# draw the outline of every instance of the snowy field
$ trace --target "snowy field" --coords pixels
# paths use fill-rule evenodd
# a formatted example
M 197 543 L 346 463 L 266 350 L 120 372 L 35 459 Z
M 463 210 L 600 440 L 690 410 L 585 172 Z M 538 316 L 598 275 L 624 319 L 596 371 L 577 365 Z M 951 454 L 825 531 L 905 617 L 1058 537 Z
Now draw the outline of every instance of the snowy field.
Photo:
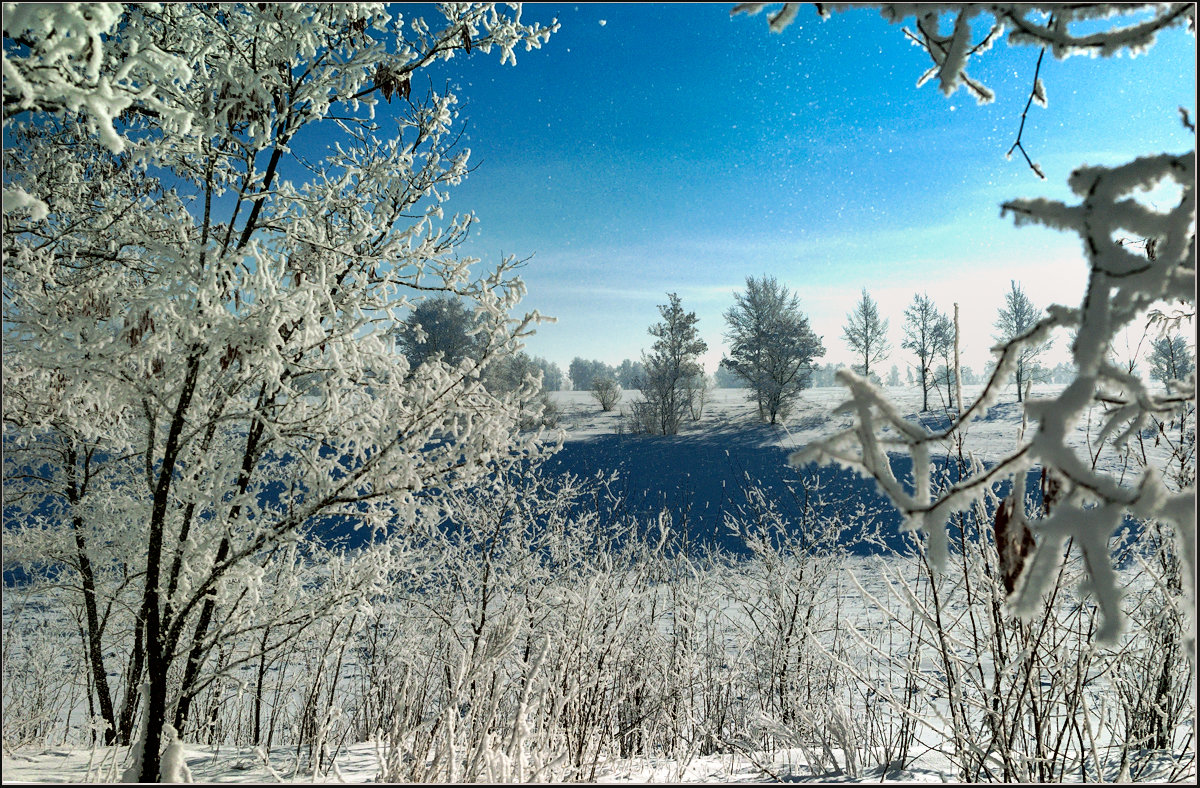
M 755 406 L 741 389 L 720 389 L 710 392 L 700 419 L 675 436 L 629 436 L 627 411 L 630 401 L 640 398 L 639 391 L 626 392 L 613 412 L 602 412 L 589 392 L 557 392 L 553 395 L 562 413 L 560 424 L 568 433 L 564 448 L 549 465 L 585 476 L 599 471 L 619 473 L 617 488 L 625 495 L 627 507 L 650 517 L 662 507 L 687 514 L 695 536 L 738 552 L 736 541 L 725 537 L 724 517 L 744 503 L 747 479 L 771 491 L 777 505 L 791 520 L 799 521 L 806 505 L 821 511 L 848 510 L 848 503 L 861 504 L 885 530 L 887 548 L 899 548 L 900 517 L 874 483 L 842 468 L 812 466 L 796 469 L 787 466 L 787 455 L 851 425 L 851 416 L 830 414 L 846 395 L 842 388 L 817 388 L 804 391 L 794 409 L 780 425 L 755 424 Z M 970 426 L 963 452 L 989 465 L 1015 451 L 1023 410 L 1011 394 Z M 887 391 L 906 419 L 937 431 L 950 424 L 936 392 L 930 391 L 930 411 L 922 413 L 920 388 L 895 388 Z M 1098 408 L 1089 433 L 1087 420 L 1068 443 L 1091 463 L 1099 420 Z M 1113 451 L 1101 451 L 1096 465 L 1117 477 L 1130 471 L 1128 457 Z M 1165 462 L 1168 453 L 1151 438 L 1140 447 L 1150 462 Z M 893 473 L 904 481 L 911 473 L 911 460 L 895 454 L 892 459 Z M 1058 393 L 1063 386 L 1035 386 L 1030 399 L 1037 400 Z M 970 404 L 982 386 L 964 386 L 964 397 Z M 1037 489 L 1037 469 L 1031 472 L 1029 489 Z M 956 448 L 947 445 L 943 454 L 955 454 Z
M 913 540 L 896 534 L 897 519 L 870 482 L 837 468 L 793 470 L 785 455 L 849 425 L 849 417 L 831 416 L 842 389 L 810 389 L 781 426 L 758 425 L 744 390 L 711 391 L 702 415 L 674 438 L 631 434 L 624 411 L 635 391 L 606 414 L 586 392 L 556 392 L 565 447 L 546 467 L 583 476 L 618 474 L 609 485 L 620 497 L 606 508 L 646 525 L 665 507 L 674 539 L 684 532 L 692 547 L 680 552 L 614 538 L 607 553 L 588 553 L 588 539 L 564 529 L 562 539 L 580 552 L 542 572 L 520 573 L 521 550 L 560 549 L 535 537 L 513 538 L 507 565 L 497 560 L 489 598 L 473 606 L 468 590 L 397 591 L 393 602 L 309 633 L 258 675 L 271 697 L 272 745 L 249 747 L 251 662 L 215 683 L 200 706 L 211 711 L 210 744 L 183 743 L 181 773 L 198 782 L 541 781 L 628 782 L 862 782 L 1191 780 L 1195 774 L 1193 682 L 1161 597 L 1165 586 L 1154 555 L 1127 555 L 1122 580 L 1134 627 L 1118 648 L 1098 652 L 1088 645 L 1098 614 L 1077 587 L 1083 576 L 1076 560 L 1064 559 L 1056 598 L 1028 625 L 1005 622 L 988 548 L 963 526 L 962 548 L 945 572 L 931 574 Z M 79 650 L 74 621 L 28 612 L 32 601 L 11 590 L 4 596 L 5 726 L 11 730 L 13 693 L 23 686 L 54 695 L 41 708 L 58 714 L 19 743 L 5 735 L 3 769 L 5 782 L 111 782 L 120 780 L 128 748 L 87 744 L 87 705 L 70 686 L 70 654 Z M 990 464 L 1012 450 L 1021 427 L 1021 407 L 1008 397 L 970 430 L 965 451 Z M 889 390 L 911 420 L 942 427 L 945 416 L 920 413 L 920 391 Z M 1117 474 L 1128 458 L 1106 449 L 1095 460 Z M 1097 450 L 1086 424 L 1073 441 L 1080 453 Z M 61 670 L 63 687 L 29 674 L 34 659 L 43 678 Z M 477 635 L 473 646 L 455 646 L 456 632 Z M 453 567 L 473 561 L 469 551 L 445 559 Z M 1165 461 L 1160 448 L 1147 447 L 1150 462 Z M 311 698 L 328 695 L 314 719 Z M 1165 696 L 1145 694 L 1150 686 L 1168 686 Z M 402 635 L 377 645 L 379 631 Z M 1033 389 L 1035 399 L 1057 388 Z

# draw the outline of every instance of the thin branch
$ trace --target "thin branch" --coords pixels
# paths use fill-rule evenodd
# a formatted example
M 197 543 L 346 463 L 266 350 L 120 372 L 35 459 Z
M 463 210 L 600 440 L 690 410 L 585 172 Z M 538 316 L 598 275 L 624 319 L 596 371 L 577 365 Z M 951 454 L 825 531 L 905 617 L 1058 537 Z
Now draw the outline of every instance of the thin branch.
M 1038 93 L 1040 67 L 1045 53 L 1045 46 L 1039 51 L 1032 87 L 1024 109 L 1021 115 L 1018 133 L 1015 141 L 1005 156 L 1010 158 L 1013 150 L 1019 150 L 1029 166 L 1042 180 L 1046 180 L 1046 176 L 1037 164 L 1030 159 L 1022 143 L 1022 137 L 1027 115 L 1031 105 Z

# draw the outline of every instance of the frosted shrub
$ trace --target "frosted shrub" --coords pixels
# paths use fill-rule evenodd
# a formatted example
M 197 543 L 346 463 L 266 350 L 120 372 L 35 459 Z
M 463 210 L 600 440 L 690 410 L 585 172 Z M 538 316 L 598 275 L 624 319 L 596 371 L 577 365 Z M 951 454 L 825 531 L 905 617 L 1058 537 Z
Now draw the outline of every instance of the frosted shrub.
M 857 759 L 852 749 L 834 757 L 831 720 L 841 719 L 845 711 L 841 671 L 825 650 L 836 649 L 840 638 L 839 595 L 830 589 L 854 544 L 871 538 L 871 514 L 860 510 L 845 518 L 836 512 L 821 513 L 825 508 L 820 487 L 809 480 L 805 494 L 813 504 L 799 523 L 787 520 L 763 489 L 747 485 L 743 490 L 746 502 L 728 516 L 726 525 L 750 551 L 750 559 L 733 564 L 722 576 L 726 603 L 734 608 L 728 617 L 739 653 L 740 679 L 751 692 L 746 696 L 755 705 L 742 711 L 749 723 L 730 743 L 742 750 L 772 750 L 779 747 L 797 747 L 808 752 L 810 768 L 838 773 L 840 758 Z M 851 732 L 846 728 L 836 745 L 841 752 Z
M 609 377 L 599 376 L 593 379 L 591 390 L 592 397 L 596 400 L 603 412 L 610 412 L 621 398 L 621 387 L 615 380 Z
M 901 735 L 899 752 L 907 752 L 918 742 L 944 753 L 962 781 L 1053 782 L 1128 776 L 1143 747 L 1159 747 L 1179 775 L 1192 761 L 1182 724 L 1188 712 L 1188 666 L 1182 655 L 1178 629 L 1170 630 L 1172 603 L 1162 604 L 1167 585 L 1136 571 L 1122 573 L 1123 611 L 1139 625 L 1112 648 L 1097 649 L 1093 642 L 1102 617 L 1097 606 L 1071 600 L 1068 590 L 1087 579 L 1086 559 L 1071 543 L 1058 556 L 1050 589 L 1042 596 L 1035 615 L 1016 620 L 1005 615 L 1004 602 L 1011 581 L 991 530 L 1010 504 L 990 495 L 987 501 L 951 518 L 947 562 L 942 571 L 934 570 L 924 537 L 916 539 L 915 565 L 890 567 L 880 562 L 887 594 L 878 597 L 867 591 L 867 580 L 856 580 L 882 617 L 879 627 L 900 638 L 900 646 L 881 647 L 870 626 L 851 630 L 861 649 L 878 656 L 864 663 L 845 662 L 843 666 L 859 681 L 887 694 L 887 704 L 867 711 L 878 732 L 868 741 L 881 742 Z M 1131 563 L 1138 554 L 1162 560 L 1151 540 L 1126 540 L 1112 543 L 1118 562 Z M 962 469 L 951 466 L 938 475 L 942 486 L 962 477 Z M 1034 516 L 1047 516 L 1044 505 L 1026 504 Z M 1135 670 L 1145 671 L 1136 683 L 1129 681 Z M 875 679 L 879 671 L 890 677 L 880 685 Z
M 90 733 L 93 727 L 87 717 L 88 704 L 83 702 L 88 688 L 82 683 L 83 669 L 78 644 L 69 625 L 57 614 L 37 603 L 37 596 L 31 605 L 13 598 L 21 596 L 20 592 L 5 589 L 5 622 L 3 644 L 3 744 L 6 751 L 24 745 L 50 746 L 64 743 L 75 738 L 71 725 L 72 712 L 77 713 L 74 723 Z

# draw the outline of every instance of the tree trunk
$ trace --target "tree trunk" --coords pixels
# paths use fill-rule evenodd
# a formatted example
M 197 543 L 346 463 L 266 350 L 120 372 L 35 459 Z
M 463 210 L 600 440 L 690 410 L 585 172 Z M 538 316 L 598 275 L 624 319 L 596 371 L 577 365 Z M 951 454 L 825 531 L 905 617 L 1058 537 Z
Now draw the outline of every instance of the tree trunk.
M 94 575 L 83 529 L 83 517 L 75 512 L 71 519 L 77 553 L 78 569 L 81 579 L 86 620 L 86 650 L 101 715 L 106 725 L 104 736 L 104 745 L 113 745 L 117 735 L 117 725 L 104 663 Z M 77 477 L 76 464 L 79 458 L 73 445 L 67 452 L 67 497 L 73 508 L 77 505 L 85 491 L 88 474 L 86 468 L 82 487 Z M 85 452 L 84 463 L 90 462 L 90 453 Z
M 125 683 L 125 693 L 118 725 L 118 742 L 126 747 L 131 744 L 133 733 L 133 725 L 139 698 L 138 688 L 141 682 L 144 665 L 144 625 L 141 619 L 135 621 L 133 650 L 126 670 Z
M 965 409 L 962 400 L 962 381 L 960 361 L 960 340 L 959 305 L 955 301 L 954 306 L 954 366 L 955 400 L 960 418 Z
M 138 781 L 145 783 L 159 782 L 160 750 L 166 714 L 166 697 L 172 645 L 166 642 L 162 626 L 159 585 L 169 492 L 180 448 L 180 438 L 199 374 L 200 354 L 199 349 L 193 349 L 169 429 L 154 495 L 148 536 L 145 587 L 142 610 L 145 626 L 145 644 L 148 691 L 142 761 Z
M 928 368 L 923 363 L 921 370 L 921 381 L 923 397 L 922 412 L 928 412 L 928 391 L 929 387 L 928 382 Z
M 182 682 L 180 700 L 177 706 L 174 724 L 175 728 L 182 735 L 193 695 L 193 687 L 207 651 L 204 644 L 215 608 L 216 593 L 215 588 L 205 600 L 195 628 Z M 240 499 L 248 489 L 260 443 L 266 424 L 260 419 L 254 421 L 249 431 L 243 456 L 234 500 Z M 232 545 L 228 538 L 222 538 L 213 565 L 218 566 L 227 558 L 232 549 Z M 229 522 L 234 522 L 240 516 L 241 504 L 235 504 L 230 509 Z M 264 406 L 265 390 L 260 390 L 258 397 L 259 410 Z
M 267 646 L 271 627 L 267 626 L 264 630 L 260 648 L 259 664 L 257 671 L 253 708 L 253 719 L 252 744 L 258 747 L 261 743 L 261 720 L 262 702 L 267 664 Z
M 174 723 L 176 729 L 182 736 L 194 694 L 193 688 L 207 652 L 204 642 L 211 624 L 215 605 L 215 592 L 205 599 L 196 626 L 184 671 L 179 701 L 177 705 Z M 231 548 L 229 540 L 222 538 L 215 561 L 217 565 L 227 557 Z
M 81 518 L 75 516 L 72 521 L 74 527 L 84 594 L 84 599 L 87 628 L 86 636 L 88 657 L 101 715 L 106 725 L 104 740 L 106 746 L 114 745 L 117 735 L 117 724 L 104 662 L 96 598 L 95 582 L 89 558 L 86 554 Z

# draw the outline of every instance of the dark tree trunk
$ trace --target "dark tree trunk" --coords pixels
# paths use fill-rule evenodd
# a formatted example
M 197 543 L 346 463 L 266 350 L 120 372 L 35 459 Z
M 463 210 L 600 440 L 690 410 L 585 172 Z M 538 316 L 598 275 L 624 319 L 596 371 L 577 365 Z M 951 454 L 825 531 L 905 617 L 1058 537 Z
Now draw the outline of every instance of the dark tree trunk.
M 194 696 L 194 686 L 208 649 L 204 642 L 211 624 L 215 607 L 215 595 L 209 595 L 204 602 L 196 626 L 184 671 L 180 697 L 176 710 L 174 726 L 182 735 Z M 229 539 L 222 539 L 214 562 L 219 565 L 229 554 L 231 547 Z
M 129 746 L 132 740 L 134 720 L 139 699 L 139 687 L 141 682 L 145 659 L 144 640 L 144 622 L 139 619 L 135 624 L 135 635 L 133 648 L 127 668 L 125 680 L 125 693 L 118 725 L 118 740 L 121 745 Z
M 104 745 L 113 745 L 117 735 L 117 723 L 103 658 L 102 635 L 98 611 L 94 573 L 88 552 L 82 516 L 76 512 L 72 514 L 71 521 L 77 553 L 78 570 L 81 577 L 86 620 L 86 650 L 101 715 L 106 725 L 104 736 Z M 78 505 L 85 491 L 89 475 L 90 452 L 85 452 L 83 459 L 85 464 L 82 483 L 78 478 L 76 465 L 80 458 L 73 445 L 67 452 L 67 497 L 73 508 Z
M 181 734 L 184 729 L 194 692 L 193 687 L 207 652 L 205 643 L 214 613 L 216 593 L 215 589 L 205 599 L 195 628 L 182 682 L 180 700 L 177 706 L 174 725 Z M 239 474 L 234 500 L 240 499 L 248 489 L 265 425 L 262 420 L 255 420 L 250 428 Z M 232 549 L 232 545 L 228 538 L 222 538 L 213 564 L 218 567 L 228 556 Z M 241 504 L 231 506 L 229 522 L 235 521 L 240 515 Z M 260 411 L 267 398 L 265 390 L 259 390 L 258 404 Z
M 256 680 L 253 709 L 253 720 L 252 743 L 256 747 L 262 743 L 261 736 L 261 721 L 262 703 L 267 665 L 267 648 L 270 630 L 269 626 L 264 628 L 263 636 L 260 645 L 260 654 Z
M 200 356 L 198 349 L 194 349 L 190 357 L 176 408 L 169 428 L 154 494 L 148 537 L 145 585 L 142 612 L 145 623 L 145 641 L 148 690 L 142 765 L 139 772 L 139 782 L 158 783 L 160 776 L 160 750 L 166 715 L 166 698 L 172 646 L 164 636 L 161 612 L 161 596 L 159 588 L 166 518 L 170 489 L 180 448 L 180 440 L 199 374 Z

